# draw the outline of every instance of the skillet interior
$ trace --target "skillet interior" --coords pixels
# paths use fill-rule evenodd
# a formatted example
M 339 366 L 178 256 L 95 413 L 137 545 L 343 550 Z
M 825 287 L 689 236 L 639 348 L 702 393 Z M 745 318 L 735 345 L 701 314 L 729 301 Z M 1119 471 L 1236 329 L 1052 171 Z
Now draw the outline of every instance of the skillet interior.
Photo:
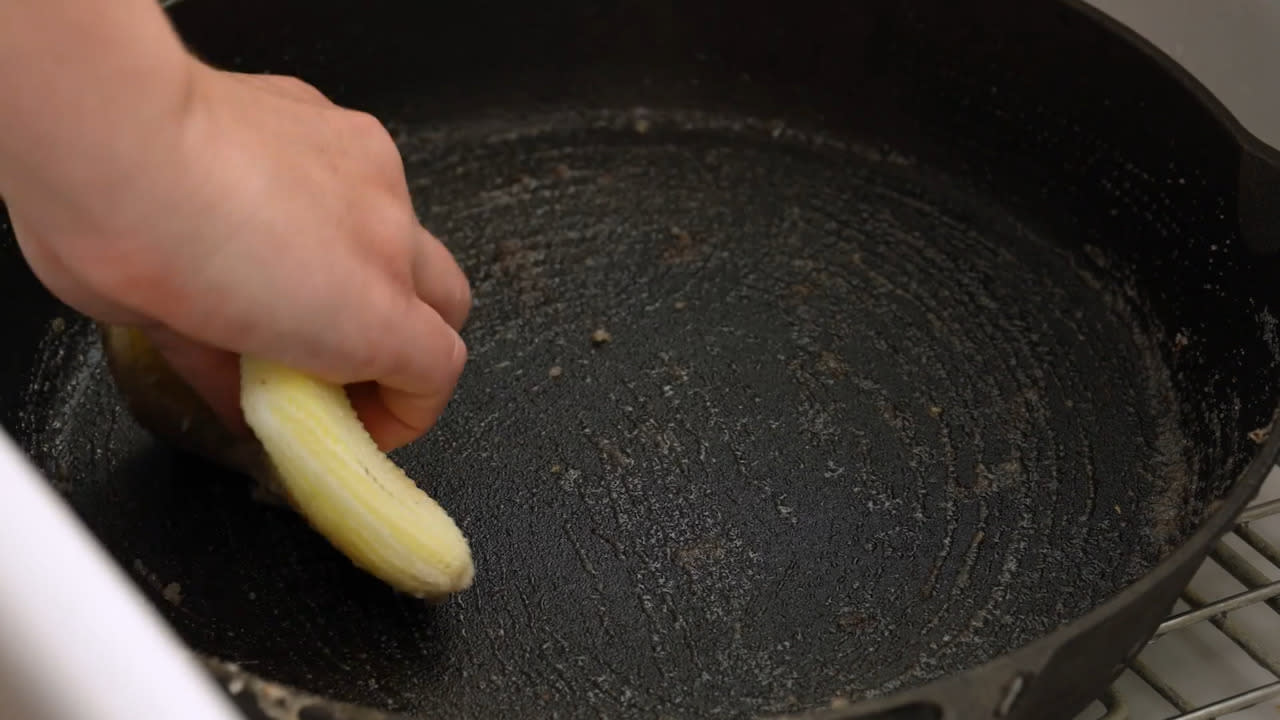
M 18 342 L 5 348 L 4 422 L 194 647 L 275 679 L 378 708 L 485 718 L 499 715 L 739 717 L 891 692 L 985 662 L 1078 617 L 1142 575 L 1192 531 L 1243 469 L 1277 398 L 1267 265 L 1244 255 L 1233 219 L 1235 146 L 1210 115 L 1146 60 L 1068 11 L 995 2 L 963 8 L 941 3 L 771 6 L 709 3 L 494 3 L 428 10 L 406 3 L 192 1 L 174 11 L 193 47 L 224 66 L 301 74 L 340 101 L 378 113 L 400 142 L 421 217 L 458 255 L 477 289 L 467 374 L 439 430 L 396 457 L 452 511 L 474 542 L 478 585 L 439 609 L 396 597 L 350 567 L 287 512 L 250 503 L 244 482 L 154 444 L 122 412 L 86 326 L 37 290 L 7 239 L 3 310 Z M 590 342 L 597 327 L 613 334 L 607 345 Z

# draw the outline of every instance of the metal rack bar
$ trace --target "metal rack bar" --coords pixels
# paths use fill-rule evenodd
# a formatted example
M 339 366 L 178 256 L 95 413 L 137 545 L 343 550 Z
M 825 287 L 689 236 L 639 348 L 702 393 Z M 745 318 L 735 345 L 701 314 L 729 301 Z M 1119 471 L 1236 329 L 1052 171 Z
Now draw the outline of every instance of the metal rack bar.
M 1141 655 L 1129 665 L 1132 673 L 1177 711 L 1164 720 L 1213 720 L 1280 698 L 1280 652 L 1260 642 L 1233 614 L 1246 608 L 1267 607 L 1276 613 L 1277 632 L 1280 636 L 1280 582 L 1226 541 L 1218 544 L 1209 555 L 1212 561 L 1244 587 L 1242 591 L 1223 597 L 1209 598 L 1189 587 L 1181 596 L 1190 608 L 1168 618 L 1156 631 L 1153 640 L 1204 623 L 1212 626 L 1273 679 L 1251 689 L 1204 704 L 1193 702 L 1168 679 L 1155 670 Z M 1280 498 L 1253 505 L 1243 513 L 1233 535 L 1269 564 L 1280 570 L 1280 549 L 1250 525 L 1260 520 L 1280 515 Z M 1101 700 L 1106 713 L 1098 720 L 1130 720 L 1132 708 L 1123 695 L 1113 687 Z
M 1224 543 L 1219 543 L 1210 553 L 1210 557 L 1216 561 L 1236 579 L 1248 588 L 1256 588 L 1269 584 L 1269 578 L 1237 551 Z M 1273 599 L 1266 602 L 1276 611 L 1280 613 L 1280 600 Z
M 1246 524 L 1242 524 L 1235 531 L 1248 545 L 1275 566 L 1280 569 L 1280 550 L 1260 536 L 1256 531 Z
M 1109 688 L 1102 699 L 1103 704 L 1106 709 L 1106 713 L 1097 720 L 1129 720 L 1129 708 L 1123 696 L 1121 695 L 1113 688 Z
M 1229 616 L 1223 615 L 1216 615 L 1208 620 L 1230 639 L 1254 661 L 1280 680 L 1280 660 L 1270 651 L 1259 644 Z M 1193 591 L 1189 590 L 1184 593 L 1184 599 L 1194 607 L 1206 604 L 1203 598 Z
M 1171 705 L 1183 713 L 1191 712 L 1196 709 L 1195 705 L 1185 697 L 1175 688 L 1161 676 L 1150 668 L 1142 659 L 1138 658 L 1133 661 L 1130 666 L 1134 673 L 1145 682 Z
M 1242 513 L 1239 520 L 1239 524 L 1244 525 L 1272 515 L 1280 514 L 1280 498 L 1270 501 L 1257 504 L 1249 508 Z
M 1280 581 L 1276 581 L 1253 590 L 1243 592 L 1172 616 L 1158 627 L 1153 640 L 1166 634 L 1229 612 L 1280 596 Z
M 1175 716 L 1168 720 L 1214 720 L 1222 715 L 1250 708 L 1274 698 L 1280 698 L 1280 682 L 1276 682 L 1202 707 L 1192 712 Z

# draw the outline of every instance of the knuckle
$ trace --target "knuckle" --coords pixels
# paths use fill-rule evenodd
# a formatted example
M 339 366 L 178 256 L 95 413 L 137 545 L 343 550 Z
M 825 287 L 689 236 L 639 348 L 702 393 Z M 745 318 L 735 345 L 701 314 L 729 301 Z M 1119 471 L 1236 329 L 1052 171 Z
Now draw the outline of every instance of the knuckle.
M 351 128 L 359 134 L 373 138 L 391 138 L 382 122 L 375 116 L 367 111 L 348 109 L 343 111 Z
M 326 100 L 325 96 L 317 88 L 295 76 L 265 73 L 246 76 L 252 81 L 258 83 L 271 92 L 284 97 L 299 100 L 317 101 Z
M 360 139 L 362 151 L 380 172 L 394 175 L 399 182 L 403 182 L 404 172 L 403 159 L 392 135 L 377 117 L 369 113 L 361 111 L 348 111 L 347 118 L 352 132 Z
M 293 76 L 273 74 L 268 74 L 261 77 L 283 90 L 299 93 L 305 93 L 309 94 L 316 91 L 310 85 L 298 78 Z
M 398 197 L 384 193 L 373 193 L 362 210 L 360 224 L 361 232 L 372 241 L 372 245 L 379 250 L 384 261 L 395 267 L 406 265 L 414 247 L 416 220 L 410 208 Z

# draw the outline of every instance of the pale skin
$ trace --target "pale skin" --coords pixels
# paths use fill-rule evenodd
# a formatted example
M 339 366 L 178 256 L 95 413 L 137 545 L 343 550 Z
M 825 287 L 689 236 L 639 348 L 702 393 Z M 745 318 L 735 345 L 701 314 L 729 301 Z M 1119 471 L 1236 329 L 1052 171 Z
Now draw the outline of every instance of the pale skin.
M 64 302 L 101 322 L 141 326 L 174 367 L 234 430 L 245 431 L 238 401 L 237 355 L 247 353 L 276 360 L 348 387 L 362 420 L 383 450 L 405 445 L 432 427 L 452 395 L 467 355 L 459 333 L 471 307 L 470 286 L 448 249 L 423 227 L 413 211 L 400 155 L 389 134 L 373 116 L 332 105 L 317 89 L 290 77 L 244 75 L 215 69 L 190 56 L 154 0 L 0 0 L 0 190 L 24 255 L 41 281 Z

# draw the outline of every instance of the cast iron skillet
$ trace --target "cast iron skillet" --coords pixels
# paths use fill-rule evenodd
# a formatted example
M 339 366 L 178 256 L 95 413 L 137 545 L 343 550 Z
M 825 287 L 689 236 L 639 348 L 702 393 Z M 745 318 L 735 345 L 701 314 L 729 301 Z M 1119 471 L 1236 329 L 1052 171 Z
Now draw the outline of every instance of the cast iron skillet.
M 218 65 L 301 75 L 342 103 L 377 113 L 400 143 L 421 217 L 457 254 L 474 283 L 478 303 L 466 336 L 473 359 L 440 428 L 396 457 L 448 507 L 472 539 L 479 571 L 474 588 L 438 608 L 402 598 L 354 569 L 287 511 L 251 502 L 245 481 L 154 443 L 123 413 L 88 325 L 41 291 L 4 238 L 3 417 L 6 425 L 194 648 L 207 656 L 252 717 L 351 718 L 639 717 L 1068 718 L 1099 694 L 1122 661 L 1139 649 L 1211 545 L 1255 491 L 1278 451 L 1267 432 L 1279 399 L 1277 335 L 1280 163 L 1173 64 L 1095 13 L 1065 2 L 580 1 L 429 3 L 326 0 L 189 0 L 172 11 L 191 46 Z

